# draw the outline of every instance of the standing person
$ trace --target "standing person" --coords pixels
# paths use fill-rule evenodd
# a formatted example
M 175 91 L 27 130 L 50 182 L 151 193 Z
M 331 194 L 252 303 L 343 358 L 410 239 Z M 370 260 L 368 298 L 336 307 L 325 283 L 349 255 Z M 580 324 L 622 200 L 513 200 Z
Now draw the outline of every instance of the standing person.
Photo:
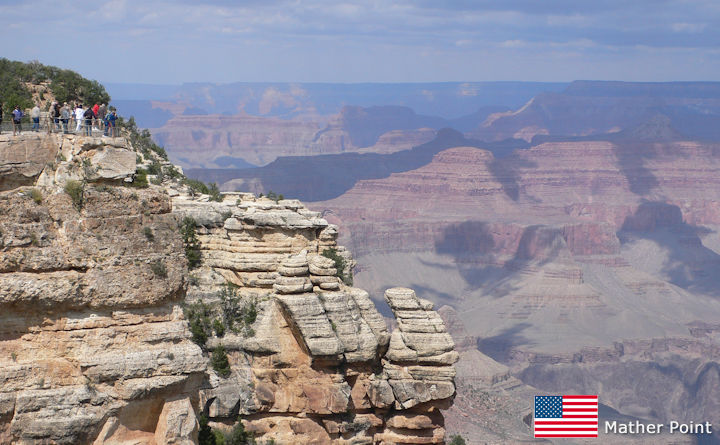
M 81 103 L 78 103 L 77 107 L 75 110 L 74 114 L 77 124 L 76 122 L 76 127 L 75 132 L 76 134 L 80 132 L 83 121 L 84 111 Z
M 93 120 L 95 117 L 95 113 L 94 113 L 92 108 L 88 107 L 84 112 L 83 116 L 85 121 L 85 135 L 87 136 L 91 136 L 92 134 L 92 126 Z
M 105 125 L 106 109 L 107 111 L 106 104 L 105 105 L 104 103 L 100 105 L 96 114 L 101 129 L 104 129 Z M 107 134 L 106 130 L 104 134 Z
M 117 118 L 116 111 L 112 110 L 110 114 L 107 116 L 109 135 L 112 137 L 116 137 L 116 124 Z
M 56 101 L 54 104 L 55 114 L 55 119 L 54 119 L 56 130 L 60 130 L 60 122 L 61 108 L 60 104 Z
M 64 105 L 61 109 L 60 112 L 61 120 L 63 128 L 63 132 L 64 134 L 68 134 L 68 122 L 70 119 L 72 114 L 69 107 L 67 103 L 64 103 Z
M 21 120 L 24 115 L 24 114 L 20 109 L 19 105 L 16 105 L 16 106 L 12 113 L 13 115 L 13 135 L 20 134 L 21 134 Z
M 49 125 L 48 126 L 48 131 L 49 133 L 54 126 L 55 131 L 56 130 L 58 129 L 58 113 L 57 102 L 52 102 L 52 103 L 49 110 L 49 121 L 53 121 L 53 126 Z
M 32 127 L 32 131 L 36 131 L 35 132 L 39 131 L 40 125 L 39 127 L 40 115 L 40 109 L 39 107 L 36 103 L 35 106 L 31 109 L 31 113 L 30 113 L 32 120 L 33 124 Z
M 95 118 L 94 121 L 94 127 L 97 128 L 98 128 L 98 122 L 97 118 L 99 110 L 99 105 L 96 103 L 95 103 L 92 108 Z

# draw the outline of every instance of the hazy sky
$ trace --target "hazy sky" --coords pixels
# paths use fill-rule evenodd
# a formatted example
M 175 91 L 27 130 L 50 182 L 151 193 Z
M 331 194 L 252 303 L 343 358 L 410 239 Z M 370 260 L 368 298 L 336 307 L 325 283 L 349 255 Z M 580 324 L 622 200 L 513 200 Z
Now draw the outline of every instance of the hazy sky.
M 477 0 L 359 1 L 325 0 L 176 1 L 150 0 L 142 1 L 14 1 L 0 0 L 0 24 L 5 38 L 1 56 L 17 60 L 34 60 L 73 69 L 88 77 L 107 82 L 177 83 L 193 81 L 287 81 L 378 82 L 517 80 L 566 81 L 577 79 L 662 80 L 720 80 L 720 0 Z

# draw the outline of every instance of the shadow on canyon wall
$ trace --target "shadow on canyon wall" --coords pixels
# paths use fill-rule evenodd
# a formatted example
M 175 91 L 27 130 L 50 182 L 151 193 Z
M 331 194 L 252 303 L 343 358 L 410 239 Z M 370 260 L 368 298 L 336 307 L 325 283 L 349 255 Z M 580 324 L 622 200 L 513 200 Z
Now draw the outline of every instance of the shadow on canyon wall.
M 681 209 L 676 205 L 660 202 L 643 202 L 634 214 L 627 217 L 618 233 L 618 237 L 623 245 L 640 239 L 653 241 L 667 252 L 661 272 L 673 284 L 690 291 L 720 297 L 720 255 L 703 245 L 700 235 L 713 233 L 709 228 L 687 224 L 684 220 Z
M 528 148 L 529 144 L 524 141 L 515 139 L 491 143 L 467 139 L 459 132 L 449 128 L 438 130 L 435 140 L 411 149 L 388 154 L 364 153 L 345 153 L 329 155 L 286 157 L 281 157 L 264 167 L 248 169 L 187 169 L 186 174 L 190 177 L 207 182 L 215 182 L 222 184 L 234 179 L 240 180 L 241 184 L 223 187 L 258 193 L 272 191 L 308 202 L 329 200 L 342 195 L 354 186 L 359 180 L 388 178 L 392 173 L 414 170 L 430 163 L 435 155 L 445 149 L 462 146 L 478 147 L 489 150 L 497 156 L 505 156 L 515 149 Z M 498 180 L 512 183 L 514 177 L 511 169 L 497 167 Z M 508 196 L 516 196 L 517 192 L 509 186 Z

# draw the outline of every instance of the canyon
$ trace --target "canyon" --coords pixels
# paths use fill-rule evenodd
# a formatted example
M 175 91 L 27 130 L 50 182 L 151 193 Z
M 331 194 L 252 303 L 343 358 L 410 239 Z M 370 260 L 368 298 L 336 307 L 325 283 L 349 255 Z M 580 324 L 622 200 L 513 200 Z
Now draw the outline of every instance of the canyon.
M 442 307 L 441 313 L 460 350 L 457 405 L 449 411 L 448 426 L 474 443 L 532 440 L 526 430 L 530 397 L 541 392 L 600 394 L 601 416 L 664 422 L 671 420 L 720 422 L 716 395 L 719 391 L 717 269 L 720 264 L 718 175 L 720 147 L 717 83 L 671 83 L 573 82 L 564 91 L 541 93 L 514 111 L 490 114 L 476 126 L 462 132 L 449 128 L 437 129 L 434 139 L 406 150 L 281 157 L 263 167 L 251 169 L 190 169 L 191 176 L 219 182 L 224 189 L 266 193 L 270 190 L 303 199 L 330 222 L 340 227 L 340 242 L 355 253 L 355 281 L 374 295 L 394 283 L 415 289 Z M 686 437 L 687 443 L 718 443 L 719 437 Z M 379 310 L 388 318 L 393 312 L 376 297 Z M 673 443 L 677 438 L 663 437 L 647 443 Z

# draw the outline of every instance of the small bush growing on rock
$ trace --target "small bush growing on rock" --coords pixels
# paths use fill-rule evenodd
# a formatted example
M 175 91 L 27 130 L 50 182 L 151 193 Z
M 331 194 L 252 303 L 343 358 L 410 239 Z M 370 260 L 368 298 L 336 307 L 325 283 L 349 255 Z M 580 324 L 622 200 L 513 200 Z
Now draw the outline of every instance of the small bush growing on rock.
M 223 198 L 217 185 L 215 182 L 208 184 L 208 190 L 210 197 L 210 201 L 221 202 L 223 201 Z
M 41 204 L 43 199 L 42 193 L 38 188 L 34 188 L 30 190 L 30 196 L 35 203 L 36 204 Z
M 155 238 L 153 232 L 151 228 L 146 226 L 146 227 L 143 228 L 143 231 L 144 235 L 148 241 L 153 242 Z
M 189 189 L 189 193 L 193 196 L 199 193 L 202 194 L 209 194 L 209 190 L 207 186 L 201 181 L 188 178 L 184 178 L 183 182 Z
M 267 196 L 267 198 L 276 202 L 277 204 L 279 201 L 284 199 L 284 196 L 281 194 L 276 194 L 272 191 L 268 191 Z M 262 197 L 262 193 L 261 196 L 259 197 Z
M 252 299 L 243 303 L 240 296 L 237 291 L 237 286 L 230 283 L 226 283 L 221 290 L 219 294 L 222 322 L 226 329 L 236 333 L 242 333 L 247 336 L 254 336 L 254 331 L 250 326 L 257 319 L 257 310 L 255 301 Z
M 156 260 L 150 264 L 150 267 L 155 276 L 162 278 L 167 278 L 168 274 L 167 275 L 167 270 L 165 264 L 160 260 Z
M 227 355 L 225 348 L 221 344 L 213 350 L 211 358 L 211 366 L 221 377 L 226 378 L 231 374 L 231 371 Z
M 209 420 L 205 414 L 201 414 L 198 421 L 199 421 L 198 444 L 201 445 L 217 445 L 215 437 L 209 424 Z
M 450 441 L 448 445 L 466 445 L 466 443 L 463 437 L 457 434 L 452 436 Z
M 147 171 L 143 169 L 137 169 L 135 176 L 132 182 L 125 184 L 131 187 L 140 188 L 147 188 L 149 184 L 147 178 Z
M 84 186 L 82 182 L 75 180 L 70 180 L 65 184 L 64 189 L 65 193 L 68 194 L 72 201 L 74 207 L 79 211 L 81 210 L 84 204 Z
M 208 338 L 211 334 L 211 322 L 212 312 L 209 306 L 201 301 L 199 301 L 183 308 L 185 317 L 188 321 L 193 342 L 204 348 Z
M 220 338 L 224 337 L 225 331 L 225 327 L 221 321 L 217 319 L 213 320 L 213 328 L 217 337 Z
M 345 269 L 347 266 L 346 259 L 340 256 L 335 248 L 330 248 L 323 251 L 322 255 L 334 261 L 335 265 L 334 266 L 337 270 L 337 277 L 341 279 L 345 284 L 350 286 L 353 284 L 353 280 L 352 273 L 345 275 Z
M 237 422 L 231 432 L 226 435 L 224 445 L 255 445 L 256 442 L 252 433 L 246 432 L 243 425 L 239 418 Z
M 149 174 L 154 175 L 158 175 L 162 174 L 162 166 L 159 161 L 155 160 L 153 160 L 147 170 Z
M 169 177 L 173 179 L 177 179 L 182 177 L 183 176 L 177 168 L 173 165 L 170 165 L 165 167 L 164 174 Z
M 190 217 L 186 217 L 182 220 L 181 227 L 181 232 L 183 239 L 185 254 L 188 261 L 188 266 L 191 270 L 200 264 L 201 257 L 200 250 L 200 244 L 196 232 L 196 221 Z

